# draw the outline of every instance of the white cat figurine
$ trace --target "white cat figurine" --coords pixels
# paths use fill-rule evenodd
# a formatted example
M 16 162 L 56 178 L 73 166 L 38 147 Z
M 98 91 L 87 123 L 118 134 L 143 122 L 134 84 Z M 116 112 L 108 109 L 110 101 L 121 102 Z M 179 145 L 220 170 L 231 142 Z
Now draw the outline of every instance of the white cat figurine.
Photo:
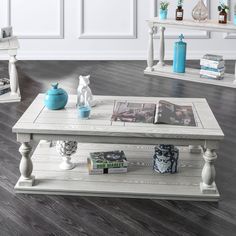
M 94 99 L 93 101 L 93 96 L 91 90 L 88 85 L 90 84 L 90 75 L 86 76 L 80 76 L 79 79 L 79 85 L 77 89 L 77 106 L 94 106 L 96 105 Z

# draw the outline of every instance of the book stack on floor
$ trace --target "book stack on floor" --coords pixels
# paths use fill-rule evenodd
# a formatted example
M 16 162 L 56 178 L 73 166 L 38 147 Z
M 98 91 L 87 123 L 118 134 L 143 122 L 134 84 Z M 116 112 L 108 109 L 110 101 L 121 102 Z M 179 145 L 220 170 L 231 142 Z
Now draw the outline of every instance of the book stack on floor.
M 124 152 L 122 151 L 111 151 L 107 152 L 98 152 L 90 153 L 90 158 L 89 156 L 87 160 L 88 166 L 89 174 L 93 175 L 96 174 L 107 174 L 126 173 L 127 171 L 128 163 Z
M 207 55 L 204 55 L 200 62 L 201 68 L 200 73 L 200 77 L 202 78 L 211 79 L 220 80 L 224 78 L 225 67 L 225 63 L 223 59 L 223 56 L 209 54 L 205 54 Z
M 0 78 L 0 95 L 2 95 L 6 93 L 10 92 L 10 80 L 6 78 Z

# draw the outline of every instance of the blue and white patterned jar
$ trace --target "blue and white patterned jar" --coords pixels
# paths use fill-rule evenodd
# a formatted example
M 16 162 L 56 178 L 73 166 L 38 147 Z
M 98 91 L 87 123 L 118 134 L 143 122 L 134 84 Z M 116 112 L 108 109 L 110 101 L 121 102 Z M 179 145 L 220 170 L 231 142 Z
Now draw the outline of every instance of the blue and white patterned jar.
M 155 147 L 155 153 L 153 157 L 154 159 L 153 165 L 153 169 L 159 173 L 176 173 L 177 171 L 177 167 L 179 154 L 179 150 L 173 145 L 168 145 L 160 144 Z

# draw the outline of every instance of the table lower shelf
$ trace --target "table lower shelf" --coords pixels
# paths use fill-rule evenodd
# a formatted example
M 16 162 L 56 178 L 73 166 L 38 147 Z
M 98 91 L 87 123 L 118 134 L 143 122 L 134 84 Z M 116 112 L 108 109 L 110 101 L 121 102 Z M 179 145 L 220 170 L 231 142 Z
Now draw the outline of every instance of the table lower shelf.
M 205 194 L 201 193 L 199 185 L 201 181 L 201 173 L 204 162 L 200 154 L 190 154 L 187 147 L 181 149 L 178 172 L 177 174 L 159 174 L 152 170 L 152 159 L 154 148 L 153 146 L 110 145 L 108 144 L 79 144 L 77 153 L 72 157 L 72 161 L 77 164 L 74 169 L 65 171 L 60 169 L 61 158 L 57 153 L 55 147 L 50 148 L 41 146 L 37 147 L 32 157 L 34 167 L 33 174 L 35 177 L 35 182 L 32 187 L 20 186 L 18 182 L 15 187 L 16 192 L 20 193 L 39 194 L 74 195 L 85 196 L 116 197 L 161 199 L 180 200 L 215 201 L 219 200 L 219 193 L 209 194 Z M 128 173 L 120 174 L 94 175 L 89 175 L 86 164 L 86 160 L 89 152 L 108 150 L 124 150 L 129 161 Z
M 200 78 L 199 73 L 200 69 L 186 68 L 186 73 L 174 73 L 172 67 L 173 66 L 166 65 L 164 66 L 154 66 L 153 71 L 147 70 L 149 69 L 144 70 L 144 74 L 151 75 L 174 79 L 187 81 L 201 83 L 214 85 L 228 87 L 232 88 L 236 88 L 235 76 L 232 74 L 228 74 L 226 73 L 223 80 L 215 80 Z
M 0 103 L 8 103 L 15 102 L 19 102 L 21 101 L 21 97 L 20 94 L 17 94 L 11 95 L 11 92 L 8 92 L 8 93 L 1 95 L 0 96 Z

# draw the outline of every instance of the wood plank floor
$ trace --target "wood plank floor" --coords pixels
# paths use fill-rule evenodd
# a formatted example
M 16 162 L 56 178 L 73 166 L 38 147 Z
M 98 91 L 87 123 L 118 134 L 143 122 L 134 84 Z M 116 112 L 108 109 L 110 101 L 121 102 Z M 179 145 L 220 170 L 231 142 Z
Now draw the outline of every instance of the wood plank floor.
M 236 138 L 236 90 L 232 89 L 181 81 L 159 79 L 156 77 L 144 76 L 143 71 L 146 63 L 141 61 L 19 61 L 18 65 L 22 99 L 22 103 L 0 104 L 0 235 L 35 235 L 95 235 L 100 236 L 109 235 L 195 235 L 208 236 L 212 235 L 227 236 L 236 235 L 236 156 L 235 152 Z M 219 157 L 216 163 L 216 177 L 217 185 L 221 194 L 221 201 L 217 203 L 154 200 L 84 197 L 76 197 L 16 194 L 13 188 L 20 174 L 18 168 L 20 157 L 18 151 L 19 145 L 14 134 L 10 130 L 39 92 L 47 91 L 50 83 L 58 81 L 69 93 L 75 93 L 78 82 L 78 75 L 91 73 L 91 87 L 94 93 L 100 95 L 162 96 L 167 97 L 171 96 L 178 97 L 206 97 L 218 121 L 226 136 L 220 146 Z M 0 61 L 0 77 L 6 77 L 8 68 L 6 61 Z M 227 72 L 233 73 L 234 64 L 230 60 L 227 64 Z M 190 61 L 188 65 L 197 69 L 199 62 Z

